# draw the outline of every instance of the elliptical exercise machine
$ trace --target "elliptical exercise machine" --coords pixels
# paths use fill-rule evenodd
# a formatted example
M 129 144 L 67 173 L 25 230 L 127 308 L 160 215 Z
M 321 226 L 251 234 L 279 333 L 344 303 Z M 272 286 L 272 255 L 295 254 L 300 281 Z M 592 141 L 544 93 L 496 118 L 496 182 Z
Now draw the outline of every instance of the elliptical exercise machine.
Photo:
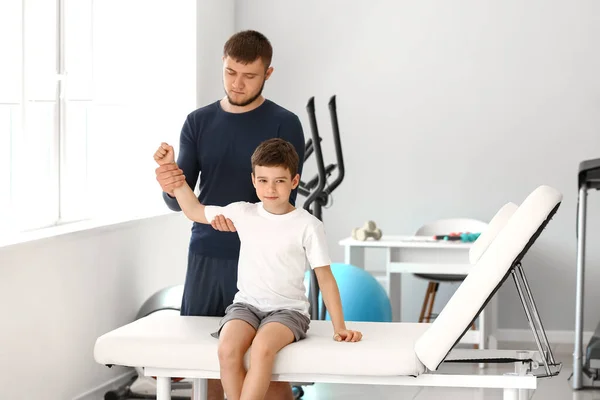
M 327 206 L 332 193 L 343 182 L 345 171 L 337 114 L 336 98 L 334 94 L 329 101 L 329 106 L 337 164 L 330 164 L 325 167 L 321 145 L 322 138 L 320 137 L 317 125 L 314 101 L 314 97 L 310 98 L 306 107 L 308 113 L 311 132 L 311 137 L 307 142 L 305 148 L 305 162 L 314 151 L 317 167 L 317 175 L 306 183 L 299 181 L 298 193 L 307 197 L 302 207 L 323 222 L 322 208 Z M 309 295 L 311 319 L 316 320 L 324 320 L 326 313 L 325 305 L 322 300 L 319 314 L 319 285 L 314 271 L 310 270 L 310 282 Z M 330 184 L 326 181 L 336 169 L 338 172 L 337 176 Z

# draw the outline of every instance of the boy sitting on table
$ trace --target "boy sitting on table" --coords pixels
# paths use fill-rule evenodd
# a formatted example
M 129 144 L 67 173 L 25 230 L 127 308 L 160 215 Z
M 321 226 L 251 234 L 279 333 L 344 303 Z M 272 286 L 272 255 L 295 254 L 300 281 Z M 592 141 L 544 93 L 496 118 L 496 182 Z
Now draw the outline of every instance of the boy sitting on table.
M 251 157 L 252 172 L 251 177 L 260 203 L 235 202 L 223 207 L 201 205 L 192 190 L 186 183 L 173 191 L 185 216 L 194 221 L 208 225 L 216 215 L 223 215 L 233 221 L 240 238 L 241 245 L 238 266 L 238 291 L 213 336 L 219 338 L 219 354 L 221 380 L 228 399 L 263 399 L 269 385 L 275 356 L 285 345 L 304 339 L 310 324 L 309 303 L 305 294 L 304 279 L 307 261 L 315 271 L 325 304 L 331 316 L 334 332 L 333 339 L 337 341 L 355 342 L 361 340 L 362 333 L 346 329 L 338 287 L 330 268 L 330 262 L 323 223 L 304 209 L 298 209 L 289 203 L 290 192 L 300 183 L 297 168 L 300 159 L 292 144 L 280 139 L 270 139 L 260 144 Z M 174 149 L 164 142 L 155 153 L 154 158 L 159 165 L 174 162 Z M 252 344 L 249 371 L 245 371 L 242 358 Z

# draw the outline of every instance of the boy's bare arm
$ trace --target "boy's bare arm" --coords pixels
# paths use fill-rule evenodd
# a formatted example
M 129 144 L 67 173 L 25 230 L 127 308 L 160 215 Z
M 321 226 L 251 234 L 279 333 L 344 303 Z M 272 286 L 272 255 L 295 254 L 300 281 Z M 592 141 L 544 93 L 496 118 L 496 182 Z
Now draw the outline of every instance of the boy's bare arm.
M 200 203 L 194 193 L 185 180 L 184 181 L 183 185 L 174 189 L 173 191 L 179 205 L 184 213 L 189 219 L 199 223 L 208 224 L 205 214 L 205 206 Z M 164 165 L 170 163 L 174 163 L 174 148 L 166 143 L 162 143 L 155 153 L 154 156 L 154 160 L 160 165 Z
M 324 301 L 326 307 L 330 315 L 334 330 L 334 339 L 340 341 L 355 342 L 361 340 L 362 336 L 361 332 L 349 330 L 346 328 L 339 290 L 334 276 L 329 265 L 326 266 L 318 267 L 314 269 Z
M 176 198 L 184 214 L 191 220 L 199 223 L 208 224 L 205 214 L 205 206 L 199 202 L 196 196 L 187 183 L 186 181 L 182 186 L 178 187 L 173 190 Z

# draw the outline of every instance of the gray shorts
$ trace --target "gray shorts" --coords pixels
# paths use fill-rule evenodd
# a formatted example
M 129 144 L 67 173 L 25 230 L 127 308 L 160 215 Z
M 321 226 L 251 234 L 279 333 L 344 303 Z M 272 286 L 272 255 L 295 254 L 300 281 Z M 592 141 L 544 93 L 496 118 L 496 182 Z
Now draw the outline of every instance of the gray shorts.
M 225 310 L 225 316 L 220 320 L 218 331 L 212 334 L 213 337 L 218 338 L 223 327 L 227 322 L 235 319 L 242 320 L 250 324 L 256 330 L 267 323 L 272 322 L 277 322 L 282 324 L 289 328 L 293 333 L 296 341 L 304 339 L 309 328 L 310 320 L 308 317 L 298 311 L 285 309 L 264 312 L 249 304 L 245 303 L 233 303 Z

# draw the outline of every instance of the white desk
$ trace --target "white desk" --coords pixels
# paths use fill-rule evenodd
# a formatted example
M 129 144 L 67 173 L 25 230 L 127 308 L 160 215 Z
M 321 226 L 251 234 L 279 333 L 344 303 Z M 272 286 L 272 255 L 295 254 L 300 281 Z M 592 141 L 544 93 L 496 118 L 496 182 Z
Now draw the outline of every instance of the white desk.
M 338 243 L 345 248 L 345 263 L 365 269 L 365 248 L 377 248 L 385 250 L 387 254 L 386 263 L 386 283 L 391 302 L 394 321 L 402 321 L 401 294 L 401 274 L 425 273 L 444 274 L 467 275 L 472 267 L 469 261 L 468 254 L 472 243 L 466 243 L 450 241 L 415 241 L 413 236 L 383 236 L 380 240 L 376 241 L 372 239 L 362 242 L 349 238 L 343 239 Z M 478 344 L 480 349 L 497 349 L 497 341 L 494 335 L 497 325 L 497 303 L 495 295 L 480 315 L 478 319 L 479 325 L 477 330 L 469 330 L 463 337 L 460 343 L 471 344 Z

